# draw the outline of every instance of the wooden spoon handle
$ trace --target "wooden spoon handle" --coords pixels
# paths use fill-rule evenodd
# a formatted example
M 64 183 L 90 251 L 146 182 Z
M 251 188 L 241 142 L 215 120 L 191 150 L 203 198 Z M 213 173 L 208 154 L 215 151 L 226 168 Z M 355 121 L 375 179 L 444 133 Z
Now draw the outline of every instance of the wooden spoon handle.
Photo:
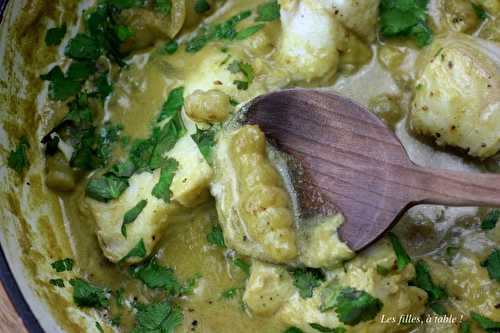
M 421 203 L 438 204 L 450 206 L 496 206 L 500 207 L 500 175 L 465 172 L 447 170 L 429 169 L 421 167 L 415 167 L 415 177 L 411 180 L 412 194 L 415 203 Z

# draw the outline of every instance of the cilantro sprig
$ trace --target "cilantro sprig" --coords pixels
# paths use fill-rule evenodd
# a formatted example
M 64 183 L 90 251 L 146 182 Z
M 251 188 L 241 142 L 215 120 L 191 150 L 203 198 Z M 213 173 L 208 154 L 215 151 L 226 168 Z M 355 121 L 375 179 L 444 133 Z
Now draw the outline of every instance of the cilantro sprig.
M 27 137 L 23 136 L 19 141 L 18 145 L 17 145 L 16 149 L 11 151 L 8 158 L 7 163 L 8 166 L 15 171 L 20 175 L 29 167 L 29 161 L 27 156 L 27 152 L 30 147 Z
M 320 269 L 306 268 L 299 268 L 292 271 L 291 272 L 293 279 L 294 286 L 299 290 L 299 293 L 302 298 L 309 298 L 313 296 L 313 292 L 315 288 L 319 287 L 325 279 L 324 273 Z
M 500 282 L 500 249 L 495 249 L 486 259 L 486 260 L 481 263 L 481 266 L 486 268 L 491 279 Z
M 151 333 L 155 332 L 168 333 L 173 333 L 176 327 L 182 323 L 183 317 L 181 310 L 173 306 L 167 301 L 162 301 L 162 302 L 147 304 L 136 303 L 134 306 L 137 310 L 135 327 L 132 332 L 137 333 Z
M 51 262 L 51 267 L 57 272 L 61 272 L 70 271 L 73 269 L 74 261 L 74 260 L 70 258 L 66 258 L 64 259 L 58 260 L 52 263 Z
M 130 224 L 136 220 L 146 206 L 148 201 L 144 199 L 140 201 L 133 207 L 126 212 L 123 218 L 123 224 L 122 222 L 121 232 L 124 237 L 127 238 L 127 225 Z
M 109 303 L 106 290 L 96 286 L 82 279 L 78 278 L 76 279 L 72 279 L 69 281 L 73 289 L 73 297 L 74 301 L 78 306 L 83 307 L 91 307 L 99 309 L 107 307 Z
M 411 264 L 411 259 L 404 248 L 397 236 L 394 233 L 390 232 L 389 234 L 389 238 L 395 252 L 398 270 L 399 271 L 403 270 L 410 262 Z

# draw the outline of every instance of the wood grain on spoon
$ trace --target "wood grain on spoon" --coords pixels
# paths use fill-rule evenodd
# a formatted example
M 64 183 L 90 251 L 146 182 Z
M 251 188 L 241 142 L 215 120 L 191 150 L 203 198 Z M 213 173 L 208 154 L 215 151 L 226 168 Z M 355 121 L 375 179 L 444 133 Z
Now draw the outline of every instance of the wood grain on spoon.
M 471 173 L 423 168 L 412 163 L 399 140 L 383 122 L 365 108 L 346 98 L 324 91 L 300 89 L 292 89 L 269 94 L 256 99 L 249 104 L 245 122 L 259 125 L 269 138 L 277 144 L 279 149 L 299 160 L 304 170 L 304 176 L 298 189 L 302 208 L 312 207 L 319 193 L 326 204 L 332 205 L 345 216 L 346 221 L 339 230 L 340 237 L 355 251 L 361 250 L 379 238 L 411 206 L 422 203 L 455 206 L 500 206 L 500 175 Z

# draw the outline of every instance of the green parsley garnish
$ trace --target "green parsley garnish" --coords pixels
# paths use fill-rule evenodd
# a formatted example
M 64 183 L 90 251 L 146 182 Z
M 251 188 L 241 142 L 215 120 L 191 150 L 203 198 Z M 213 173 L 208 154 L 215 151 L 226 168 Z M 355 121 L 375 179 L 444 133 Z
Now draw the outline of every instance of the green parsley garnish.
M 57 272 L 71 271 L 73 269 L 74 261 L 73 259 L 69 258 L 64 258 L 66 259 L 59 260 L 52 263 L 51 262 L 51 267 Z
M 415 265 L 416 272 L 416 276 L 415 285 L 420 288 L 426 291 L 429 296 L 429 302 L 433 302 L 439 300 L 443 300 L 447 298 L 447 294 L 445 290 L 440 287 L 435 285 L 431 277 L 429 268 L 426 262 L 420 259 Z
M 291 271 L 293 278 L 295 287 L 299 290 L 299 293 L 302 298 L 309 298 L 313 296 L 313 290 L 321 285 L 321 284 L 325 279 L 323 272 L 319 269 L 309 268 L 299 268 Z
M 326 327 L 316 323 L 311 323 L 310 326 L 317 331 L 321 332 L 330 333 L 342 333 L 346 332 L 346 329 L 342 327 L 332 328 Z
M 248 262 L 240 258 L 237 258 L 233 260 L 233 264 L 237 267 L 241 269 L 245 274 L 245 275 L 250 276 L 250 272 L 251 266 Z
M 212 152 L 215 145 L 215 131 L 210 129 L 206 130 L 202 130 L 198 128 L 195 134 L 191 135 L 191 137 L 197 145 L 201 153 L 204 157 L 207 162 L 211 163 L 212 159 Z
M 136 219 L 147 205 L 147 200 L 141 200 L 133 207 L 126 212 L 124 216 L 122 225 L 121 230 L 122 235 L 126 238 L 127 236 L 127 225 L 135 221 Z
M 233 74 L 242 73 L 245 79 L 246 80 L 235 80 L 234 83 L 240 91 L 241 90 L 247 90 L 250 84 L 253 82 L 254 78 L 254 72 L 252 67 L 250 64 L 235 60 L 228 66 L 228 70 Z
M 411 264 L 411 259 L 402 245 L 398 238 L 394 233 L 390 232 L 389 234 L 389 238 L 395 253 L 396 254 L 398 271 L 400 271 L 404 269 L 410 262 Z
M 164 164 L 161 170 L 160 177 L 158 183 L 154 187 L 151 193 L 155 197 L 159 199 L 164 199 L 165 203 L 169 203 L 172 195 L 170 188 L 174 177 L 178 167 L 178 162 L 173 159 L 167 159 Z
M 27 152 L 30 147 L 28 140 L 26 136 L 22 136 L 15 150 L 11 151 L 9 155 L 7 163 L 9 167 L 15 171 L 20 175 L 22 174 L 25 169 L 29 167 L 29 161 L 27 156 Z
M 119 25 L 115 27 L 116 31 L 116 34 L 118 38 L 121 42 L 124 42 L 128 40 L 132 37 L 134 36 L 134 32 L 130 30 L 130 28 L 124 25 Z
M 137 257 L 140 258 L 144 258 L 146 255 L 147 254 L 144 241 L 141 239 L 134 248 L 132 248 L 126 256 L 121 259 L 120 259 L 119 263 L 121 263 L 128 259 L 129 258 Z
M 447 315 L 448 313 L 445 307 L 442 303 L 438 302 L 433 302 L 429 304 L 429 306 L 436 314 L 441 315 Z
M 473 7 L 475 13 L 480 20 L 481 21 L 483 21 L 487 19 L 488 18 L 488 14 L 486 12 L 483 7 L 473 2 L 471 2 L 471 4 Z
M 58 278 L 59 279 L 51 279 L 50 278 L 49 283 L 57 287 L 63 288 L 65 285 L 64 286 L 64 281 L 62 279 Z
M 431 44 L 433 37 L 433 33 L 427 22 L 428 17 L 427 8 L 429 0 L 382 0 L 380 6 L 380 23 L 382 35 L 386 37 L 405 36 L 409 36 L 414 38 L 418 46 L 422 47 Z
M 265 25 L 263 24 L 257 24 L 252 26 L 251 26 L 244 29 L 238 32 L 235 37 L 236 40 L 243 40 L 250 37 L 262 29 Z
M 131 276 L 142 281 L 149 289 L 163 289 L 172 296 L 176 296 L 180 294 L 182 286 L 175 276 L 173 269 L 159 265 L 156 258 L 151 258 L 148 262 L 142 265 L 130 268 L 129 273 Z
M 491 279 L 495 280 L 500 283 L 500 251 L 499 249 L 495 249 L 487 258 L 486 260 L 481 263 L 481 266 L 486 268 Z
M 500 332 L 500 322 L 494 321 L 490 319 L 475 312 L 471 312 L 470 314 L 472 319 L 483 329 L 487 332 L 494 333 Z
M 257 15 L 256 21 L 268 22 L 280 19 L 280 5 L 279 5 L 277 0 L 273 0 L 266 3 L 262 4 L 258 6 L 257 11 L 258 17 Z
M 222 229 L 219 225 L 215 225 L 211 228 L 213 229 L 208 233 L 207 238 L 208 243 L 209 243 L 216 246 L 221 248 L 225 248 L 225 243 Z
M 53 100 L 60 101 L 64 101 L 78 94 L 80 91 L 83 83 L 81 79 L 73 79 L 65 76 L 59 66 L 55 66 L 46 74 L 40 76 L 41 80 L 49 81 L 49 98 Z M 83 75 L 83 73 L 78 72 L 71 75 Z M 75 71 L 76 67 L 72 70 Z
M 154 332 L 169 333 L 173 333 L 176 327 L 182 323 L 183 318 L 183 314 L 178 308 L 172 307 L 168 301 L 162 301 L 164 302 L 154 303 L 146 305 L 137 303 L 133 306 L 137 309 L 136 322 L 135 326 L 132 332 L 137 333 L 149 333 Z
M 71 39 L 66 47 L 65 51 L 65 55 L 69 58 L 76 60 L 87 61 L 96 61 L 103 53 L 101 46 L 96 39 L 87 34 L 83 33 L 78 33 L 75 37 Z
M 104 331 L 100 323 L 96 321 L 95 324 L 96 327 L 99 332 L 104 333 Z
M 210 10 L 210 4 L 205 0 L 196 0 L 194 8 L 197 13 L 202 14 Z
M 378 299 L 372 296 L 366 292 L 349 287 L 344 287 L 340 286 L 335 283 L 330 283 L 322 292 L 321 297 L 322 301 L 320 311 L 325 312 L 334 309 L 338 315 L 340 321 L 348 325 L 355 325 L 361 322 L 371 320 L 376 317 L 376 316 L 383 307 L 383 303 Z
M 500 218 L 500 209 L 492 209 L 481 222 L 481 229 L 484 230 L 490 230 L 494 229 L 497 223 Z
M 171 0 L 155 0 L 155 8 L 163 14 L 168 15 L 170 14 L 172 8 L 172 4 Z
M 288 328 L 285 332 L 284 330 L 284 333 L 305 333 L 302 330 L 296 327 L 292 327 Z
M 86 281 L 82 279 L 76 278 L 78 279 L 72 279 L 68 282 L 73 286 L 73 297 L 74 301 L 77 305 L 81 307 L 85 307 L 104 308 L 108 306 L 108 299 L 105 290 L 93 285 Z
M 128 188 L 129 184 L 127 179 L 114 176 L 115 175 L 106 175 L 102 177 L 91 178 L 87 184 L 85 192 L 86 196 L 101 202 L 107 202 L 111 200 L 119 198 L 122 193 Z
M 178 45 L 177 41 L 173 40 L 165 44 L 165 45 L 163 48 L 163 49 L 166 53 L 171 55 L 175 53 L 178 49 Z
M 64 37 L 67 31 L 67 27 L 65 23 L 60 26 L 61 27 L 56 27 L 48 29 L 45 38 L 45 42 L 47 46 L 52 46 L 59 45 Z
M 468 320 L 466 320 L 462 322 L 459 327 L 459 333 L 470 333 L 471 327 L 470 321 Z
M 221 293 L 221 299 L 230 300 L 228 299 L 233 299 L 239 293 L 242 288 L 238 288 L 234 287 L 235 288 L 230 288 L 226 290 Z

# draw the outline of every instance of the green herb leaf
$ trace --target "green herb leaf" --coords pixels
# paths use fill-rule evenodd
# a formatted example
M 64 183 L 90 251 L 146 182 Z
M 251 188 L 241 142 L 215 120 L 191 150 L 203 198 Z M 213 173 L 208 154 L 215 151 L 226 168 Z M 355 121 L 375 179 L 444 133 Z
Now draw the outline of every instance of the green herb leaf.
M 237 258 L 233 260 L 233 264 L 237 267 L 241 269 L 247 276 L 250 276 L 250 271 L 251 265 L 246 261 L 240 258 Z
M 490 319 L 475 312 L 471 312 L 470 314 L 472 319 L 483 329 L 487 332 L 496 333 L 500 332 L 500 322 L 494 321 Z
M 124 306 L 125 302 L 125 295 L 124 297 L 125 290 L 122 288 L 120 288 L 115 291 L 116 302 L 117 306 L 121 308 Z
M 221 293 L 221 298 L 226 300 L 233 299 L 239 292 L 242 288 L 238 288 L 234 287 L 235 288 L 230 288 Z
M 210 10 L 210 4 L 205 0 L 196 0 L 194 8 L 197 13 L 202 14 Z
M 178 309 L 171 306 L 166 300 L 162 302 L 145 305 L 141 304 L 135 304 L 135 308 L 137 309 L 136 324 L 132 332 L 135 333 L 151 333 L 155 332 L 162 333 L 173 333 L 176 327 L 182 323 L 183 317 L 182 312 Z
M 157 119 L 157 123 L 160 123 L 166 120 L 172 120 L 181 110 L 184 104 L 184 87 L 177 87 L 170 92 L 165 103 L 163 105 L 159 115 Z
M 76 278 L 78 279 L 72 279 L 68 282 L 73 286 L 73 299 L 76 304 L 81 307 L 85 307 L 104 308 L 108 306 L 108 301 L 105 290 L 93 285 L 86 281 L 82 279 Z
M 165 44 L 165 45 L 163 48 L 164 52 L 171 55 L 175 53 L 178 49 L 178 45 L 177 41 L 173 40 L 169 42 Z
M 389 238 L 395 253 L 396 254 L 398 271 L 400 271 L 404 269 L 411 261 L 411 259 L 397 237 L 394 233 L 390 232 L 389 234 Z
M 134 32 L 128 27 L 124 25 L 118 25 L 116 28 L 116 34 L 118 38 L 121 42 L 124 42 L 130 39 L 130 38 L 134 36 Z
M 309 298 L 313 296 L 313 290 L 321 285 L 321 283 L 326 279 L 323 273 L 320 269 L 306 268 L 299 268 L 291 271 L 293 278 L 295 287 L 298 288 L 300 296 L 303 298 Z
M 119 261 L 120 264 L 129 258 L 137 257 L 140 258 L 144 258 L 146 255 L 147 254 L 144 241 L 141 239 L 134 248 L 132 248 L 128 254 Z
M 170 187 L 178 167 L 178 162 L 173 159 L 168 159 L 165 163 L 161 170 L 160 178 L 158 182 L 154 187 L 152 191 L 152 195 L 157 198 L 162 199 L 167 203 L 169 203 L 171 198 L 172 192 L 171 194 Z
M 466 320 L 462 322 L 459 327 L 459 333 L 470 333 L 471 331 L 471 326 L 470 321 Z
M 439 315 L 443 315 L 443 316 L 448 314 L 446 309 L 444 305 L 442 303 L 438 302 L 433 302 L 429 304 L 429 306 L 435 313 Z
M 71 39 L 65 50 L 65 55 L 69 58 L 76 60 L 87 61 L 95 61 L 101 56 L 103 52 L 101 47 L 98 41 L 89 35 L 82 33 L 78 33 L 75 37 Z
M 59 66 L 55 66 L 46 74 L 39 76 L 43 80 L 49 81 L 49 99 L 63 101 L 78 94 L 80 92 L 83 81 L 78 79 L 73 79 L 65 77 L 62 71 Z
M 215 145 L 215 133 L 212 129 L 206 130 L 202 130 L 198 128 L 195 134 L 191 135 L 192 139 L 194 140 L 198 147 L 201 153 L 204 157 L 207 162 L 211 163 L 212 159 L 212 155 L 213 149 Z
M 108 3 L 112 5 L 121 10 L 126 9 L 128 9 L 136 7 L 143 7 L 145 3 L 145 0 L 106 0 Z
M 242 73 L 245 78 L 245 80 L 235 80 L 234 83 L 240 91 L 241 90 L 247 90 L 250 84 L 253 82 L 254 78 L 254 74 L 252 66 L 250 64 L 241 62 L 242 61 L 235 60 L 228 66 L 228 70 L 232 73 L 234 74 L 238 73 Z
M 271 22 L 269 21 L 279 20 L 280 18 L 280 5 L 279 5 L 277 0 L 273 0 L 266 3 L 262 4 L 258 6 L 257 11 L 258 17 L 257 15 L 256 21 Z
M 224 240 L 222 228 L 218 225 L 214 225 L 211 230 L 207 236 L 207 241 L 211 244 L 221 248 L 225 248 L 225 242 Z
M 340 321 L 348 325 L 355 325 L 361 322 L 372 320 L 379 312 L 382 309 L 383 305 L 381 301 L 364 291 L 357 290 L 353 288 L 340 286 L 334 283 L 330 283 L 322 292 L 321 298 L 322 302 L 320 309 L 323 312 L 334 309 L 338 315 Z
M 71 271 L 73 269 L 74 261 L 73 259 L 69 258 L 64 258 L 66 259 L 59 260 L 52 263 L 51 262 L 51 267 L 57 272 Z
M 447 294 L 444 289 L 434 284 L 431 277 L 429 268 L 426 262 L 420 259 L 415 265 L 416 272 L 416 276 L 415 285 L 420 288 L 426 291 L 429 296 L 429 301 L 432 302 L 439 300 L 447 299 Z
M 390 273 L 390 269 L 387 268 L 380 265 L 377 265 L 376 267 L 377 273 L 381 275 L 382 276 L 386 276 Z
M 108 78 L 107 72 L 106 72 L 104 73 L 103 73 L 97 78 L 95 82 L 96 90 L 97 94 L 101 97 L 102 100 L 105 100 L 107 96 L 108 96 L 112 93 L 113 89 L 111 84 L 109 83 Z
M 22 136 L 15 150 L 11 151 L 9 155 L 7 163 L 9 167 L 15 171 L 20 175 L 22 174 L 25 169 L 29 167 L 29 161 L 27 156 L 27 152 L 30 147 L 28 140 L 26 136 Z
M 59 45 L 64 37 L 67 31 L 67 27 L 66 24 L 62 24 L 62 26 L 60 27 L 56 27 L 48 29 L 45 38 L 45 42 L 47 46 L 50 46 Z
M 163 14 L 168 15 L 170 14 L 172 8 L 172 4 L 171 0 L 155 0 L 155 8 Z
M 235 39 L 238 40 L 242 40 L 246 39 L 250 37 L 262 29 L 265 25 L 263 24 L 258 24 L 246 28 L 242 30 L 237 33 Z
M 68 79 L 79 82 L 84 82 L 92 75 L 97 71 L 95 63 L 91 62 L 80 62 L 76 61 L 71 63 L 68 69 L 66 74 Z
M 51 284 L 58 287 L 62 288 L 66 285 L 64 285 L 64 281 L 63 280 L 59 278 L 60 279 L 50 279 L 49 282 Z
M 288 328 L 285 332 L 284 330 L 284 333 L 305 333 L 302 330 L 296 327 L 292 327 Z
M 104 333 L 104 331 L 100 323 L 96 321 L 95 324 L 96 327 L 99 332 Z
M 132 267 L 128 270 L 131 276 L 142 281 L 149 289 L 163 289 L 172 296 L 176 296 L 180 294 L 182 286 L 176 278 L 173 269 L 159 265 L 156 258 L 152 258 L 145 264 L 140 266 Z
M 475 13 L 480 20 L 481 21 L 487 20 L 488 16 L 486 12 L 483 7 L 473 2 L 471 2 L 471 4 L 473 7 Z
M 310 324 L 309 324 L 312 328 L 320 332 L 324 332 L 329 333 L 327 332 L 338 333 L 342 333 L 346 332 L 346 329 L 344 327 L 330 328 L 326 327 L 316 323 L 312 323 Z
M 500 218 L 500 209 L 492 209 L 481 222 L 481 229 L 484 230 L 491 230 L 495 228 L 497 223 Z
M 85 194 L 89 197 L 101 202 L 107 202 L 111 200 L 119 198 L 122 193 L 127 189 L 129 185 L 128 180 L 111 175 L 104 176 L 90 179 L 87 184 Z
M 121 230 L 122 235 L 126 238 L 127 238 L 127 233 L 126 226 L 131 223 L 134 222 L 139 215 L 143 210 L 147 204 L 147 200 L 141 200 L 133 207 L 126 212 L 124 216 L 122 225 Z
M 491 279 L 500 282 L 500 251 L 499 249 L 495 249 L 487 258 L 484 262 L 481 263 L 481 266 L 486 267 L 486 268 Z
M 422 47 L 431 43 L 433 33 L 427 23 L 428 16 L 427 9 L 429 0 L 382 0 L 380 6 L 380 23 L 382 35 L 386 37 L 403 36 L 409 36 L 415 38 L 418 46 Z

